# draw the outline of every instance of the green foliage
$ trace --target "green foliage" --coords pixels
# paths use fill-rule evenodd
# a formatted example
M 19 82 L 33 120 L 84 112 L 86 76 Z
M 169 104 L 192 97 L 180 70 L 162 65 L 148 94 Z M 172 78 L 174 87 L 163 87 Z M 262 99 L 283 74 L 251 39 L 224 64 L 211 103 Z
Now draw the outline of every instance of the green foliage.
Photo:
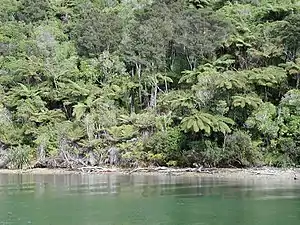
M 11 149 L 10 149 L 8 157 L 11 168 L 16 169 L 22 169 L 30 165 L 30 150 L 31 150 L 29 146 L 18 146 Z
M 16 0 L 4 0 L 1 2 L 0 9 L 0 21 L 5 21 L 12 20 L 13 18 L 13 14 L 17 11 L 18 7 L 18 1 Z
M 246 133 L 242 131 L 236 131 L 226 137 L 223 146 L 221 147 L 214 141 L 207 140 L 193 141 L 189 143 L 191 150 L 187 152 L 186 157 L 187 162 L 195 162 L 198 164 L 206 166 L 221 166 L 219 167 L 226 166 L 247 167 L 257 165 L 260 161 L 262 157 L 261 153 L 259 151 L 257 144 L 251 140 L 251 137 Z
M 233 106 L 235 107 L 239 107 L 243 108 L 247 106 L 253 107 L 254 109 L 258 108 L 261 103 L 262 105 L 262 100 L 256 96 L 253 96 L 247 95 L 245 96 L 232 96 L 233 101 L 232 102 Z
M 133 125 L 137 128 L 141 130 L 142 129 L 146 129 L 150 130 L 154 128 L 155 126 L 155 115 L 153 112 L 149 111 L 145 111 L 144 113 L 136 114 L 132 114 L 129 116 L 124 115 L 120 115 L 120 116 L 119 120 L 123 123 L 128 123 Z
M 276 33 L 281 39 L 282 44 L 286 47 L 287 51 L 286 52 L 286 57 L 291 60 L 295 60 L 298 51 L 300 46 L 300 44 L 299 46 L 300 40 L 299 36 L 300 30 L 299 25 L 300 27 L 300 16 L 299 12 L 297 13 L 291 13 L 280 23 L 278 27 L 278 31 Z M 292 12 L 295 9 L 291 9 Z
M 294 140 L 298 142 L 299 138 L 300 124 L 300 95 L 300 91 L 295 89 L 287 92 L 282 99 L 280 103 L 280 113 L 279 117 L 282 123 L 281 124 L 281 134 L 290 137 L 294 137 Z
M 133 125 L 121 125 L 123 126 L 118 126 L 110 127 L 108 130 L 112 135 L 114 138 L 119 139 L 130 139 L 136 136 L 137 132 Z
M 185 131 L 189 131 L 191 130 L 194 132 L 204 131 L 206 133 L 210 135 L 211 131 L 224 133 L 230 133 L 231 131 L 230 127 L 227 125 L 233 125 L 234 123 L 235 122 L 231 119 L 220 115 L 212 115 L 208 113 L 200 112 L 198 112 L 192 116 L 186 117 L 182 120 L 182 127 Z
M 251 116 L 247 119 L 246 123 L 249 128 L 256 128 L 263 134 L 269 137 L 275 138 L 277 136 L 279 129 L 278 124 L 276 120 L 276 116 L 277 112 L 276 113 L 276 108 L 273 104 L 269 103 L 264 103 L 259 107 L 255 110 L 253 112 Z
M 300 151 L 298 143 L 293 140 L 293 138 L 279 138 L 274 145 L 275 146 L 271 146 L 271 148 L 269 152 L 265 155 L 265 159 L 264 160 L 267 164 L 271 166 L 288 167 L 294 166 L 299 164 L 300 156 Z
M 96 164 L 88 161 L 89 156 L 94 155 L 98 164 L 107 162 L 108 150 L 113 147 L 118 149 L 119 165 L 133 167 L 146 165 L 191 166 L 197 164 L 207 166 L 244 166 L 263 165 L 289 166 L 299 164 L 300 122 L 300 60 L 300 8 L 296 0 L 281 1 L 275 0 L 191 0 L 169 1 L 155 0 L 151 1 L 21 0 L 1 0 L 0 12 L 0 146 L 10 157 L 12 168 L 24 168 L 34 161 L 42 159 L 62 162 L 62 167 L 71 162 L 66 159 L 71 158 L 83 164 Z
M 289 76 L 293 76 L 291 77 L 296 80 L 296 86 L 295 84 L 296 89 L 298 89 L 300 84 L 300 58 L 296 58 L 298 59 L 295 59 L 295 62 L 291 61 L 284 64 L 279 65 L 283 67 L 284 67 L 286 71 L 287 71 Z
M 195 163 L 208 167 L 212 167 L 221 166 L 220 163 L 222 159 L 223 151 L 222 153 L 222 148 L 220 148 L 216 142 L 208 140 L 201 140 L 197 141 L 193 141 L 189 143 L 189 148 L 191 149 L 185 153 L 184 158 L 187 164 Z
M 222 19 L 221 15 L 213 13 L 207 9 L 204 10 L 189 9 L 181 11 L 177 18 L 175 30 L 175 42 L 177 46 L 183 46 L 184 53 L 187 58 L 191 71 L 198 66 L 198 60 L 202 59 L 207 55 L 216 50 L 216 48 L 220 47 L 222 42 L 226 36 L 228 31 L 229 31 L 229 27 L 226 23 L 226 19 Z
M 154 163 L 155 164 L 162 165 L 166 163 L 169 164 L 175 164 L 177 165 L 181 163 L 181 150 L 185 140 L 184 136 L 181 132 L 180 129 L 175 127 L 176 128 L 171 128 L 166 131 L 164 131 L 156 132 L 145 144 L 145 149 L 149 151 L 150 152 L 148 155 L 150 162 Z
M 47 19 L 51 11 L 51 6 L 49 0 L 41 0 L 43 1 L 37 0 L 21 0 L 19 4 L 19 10 L 17 14 L 17 18 L 18 20 L 22 20 L 26 22 L 36 22 L 42 20 Z
M 257 85 L 268 87 L 272 87 L 279 84 L 286 79 L 286 74 L 284 70 L 278 67 L 272 67 L 274 66 L 271 67 L 255 69 L 254 69 L 250 72 L 249 77 L 250 81 Z
M 217 88 L 223 88 L 227 90 L 233 89 L 237 89 L 237 88 L 241 89 L 245 89 L 246 87 L 247 81 L 245 76 L 242 75 L 244 74 L 235 73 L 231 71 L 229 71 L 221 74 L 216 81 L 215 84 Z
M 79 54 L 84 55 L 98 55 L 104 51 L 108 50 L 112 52 L 116 50 L 121 41 L 122 25 L 122 18 L 120 18 L 117 12 L 111 11 L 106 11 L 99 9 L 95 8 L 91 8 L 90 10 L 83 12 L 82 18 L 78 23 L 75 35 Z
M 225 142 L 225 147 L 222 156 L 221 164 L 226 165 L 239 166 L 237 167 L 244 166 L 252 166 L 256 165 L 260 162 L 261 158 L 261 154 L 259 151 L 258 146 L 256 146 L 255 142 L 252 141 L 250 136 L 246 133 L 241 131 L 237 131 L 226 137 Z

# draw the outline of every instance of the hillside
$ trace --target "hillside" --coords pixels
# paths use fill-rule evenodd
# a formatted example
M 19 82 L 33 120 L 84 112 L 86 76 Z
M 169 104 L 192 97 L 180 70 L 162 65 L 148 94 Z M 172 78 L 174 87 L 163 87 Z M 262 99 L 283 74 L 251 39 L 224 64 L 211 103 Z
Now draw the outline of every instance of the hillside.
M 169 166 L 244 167 L 261 165 L 276 166 L 297 166 L 300 162 L 300 0 L 152 0 L 1 0 L 0 13 L 0 168 L 24 168 L 31 164 L 37 167 L 61 167 L 92 166 L 108 164 L 124 167 L 147 166 Z

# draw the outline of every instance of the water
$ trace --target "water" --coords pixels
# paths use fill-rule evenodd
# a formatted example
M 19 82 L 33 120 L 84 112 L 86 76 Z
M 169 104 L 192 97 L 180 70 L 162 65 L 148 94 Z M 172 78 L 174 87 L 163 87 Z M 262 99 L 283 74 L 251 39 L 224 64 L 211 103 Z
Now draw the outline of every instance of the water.
M 298 225 L 300 221 L 300 182 L 292 180 L 282 180 L 260 179 L 255 180 L 237 179 L 222 179 L 186 177 L 126 175 L 0 175 L 0 225 L 137 225 L 278 225 Z

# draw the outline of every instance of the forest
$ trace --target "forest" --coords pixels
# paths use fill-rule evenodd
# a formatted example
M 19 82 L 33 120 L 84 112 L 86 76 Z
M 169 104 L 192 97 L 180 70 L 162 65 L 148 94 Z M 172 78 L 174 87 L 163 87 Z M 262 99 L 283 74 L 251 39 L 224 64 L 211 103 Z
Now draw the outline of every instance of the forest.
M 28 167 L 67 168 L 108 165 L 122 167 L 155 166 L 186 167 L 201 166 L 210 167 L 297 166 L 300 162 L 300 0 L 294 0 L 1 0 L 0 9 L 0 168 L 24 168 Z

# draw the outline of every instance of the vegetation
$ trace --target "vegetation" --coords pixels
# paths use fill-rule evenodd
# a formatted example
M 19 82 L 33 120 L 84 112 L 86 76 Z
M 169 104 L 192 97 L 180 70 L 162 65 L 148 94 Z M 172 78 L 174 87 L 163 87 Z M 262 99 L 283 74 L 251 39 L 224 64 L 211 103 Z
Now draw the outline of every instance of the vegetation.
M 196 165 L 226 167 L 241 167 L 261 165 L 284 166 L 300 165 L 300 0 L 151 0 L 2 0 L 0 7 L 0 153 L 1 167 L 22 168 L 30 165 L 52 167 L 67 167 L 110 164 L 129 167 L 145 165 L 174 166 L 191 166 Z

